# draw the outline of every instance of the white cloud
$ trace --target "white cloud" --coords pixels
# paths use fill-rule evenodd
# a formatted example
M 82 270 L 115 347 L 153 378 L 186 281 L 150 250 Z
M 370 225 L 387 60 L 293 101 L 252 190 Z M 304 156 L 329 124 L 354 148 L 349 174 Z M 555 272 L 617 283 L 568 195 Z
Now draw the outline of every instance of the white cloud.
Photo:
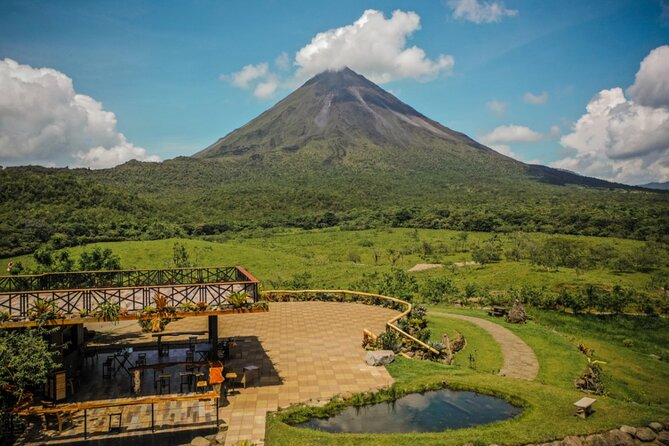
M 652 107 L 669 107 L 669 46 L 665 45 L 652 50 L 649 54 L 640 64 L 640 68 L 636 75 L 634 84 L 628 89 L 628 93 L 637 104 Z
M 493 100 L 487 103 L 487 105 L 488 109 L 497 115 L 500 116 L 504 115 L 507 109 L 507 104 L 504 102 L 496 100 Z
M 573 152 L 571 156 L 552 163 L 556 167 L 565 168 L 587 175 L 630 184 L 654 181 L 669 181 L 669 109 L 646 107 L 626 98 L 621 88 L 600 91 L 587 105 L 587 112 L 576 122 L 571 133 L 562 137 L 560 141 L 561 145 Z
M 290 57 L 287 52 L 282 52 L 275 60 L 275 64 L 279 70 L 288 70 L 290 67 Z
M 0 60 L 0 148 L 0 164 L 8 165 L 27 164 L 37 164 L 53 166 L 84 166 L 97 168 L 108 167 L 133 159 L 148 161 L 159 161 L 158 156 L 148 156 L 145 149 L 130 144 L 124 135 L 116 130 L 116 117 L 114 113 L 103 110 L 101 103 L 88 96 L 75 93 L 71 78 L 56 70 L 48 68 L 34 68 L 9 59 Z
M 546 92 L 536 95 L 530 92 L 528 92 L 523 95 L 523 100 L 524 102 L 529 104 L 538 105 L 546 103 L 548 99 L 548 93 Z
M 268 74 L 268 63 L 259 63 L 261 64 L 254 65 L 250 64 L 245 66 L 238 72 L 232 73 L 229 77 L 234 85 L 240 88 L 249 88 L 251 83 L 257 80 L 265 78 Z
M 554 125 L 550 127 L 550 129 L 549 134 L 550 138 L 557 138 L 559 137 L 561 133 L 561 129 L 560 126 L 556 125 Z
M 502 144 L 535 142 L 543 138 L 542 134 L 524 126 L 514 125 L 504 125 L 496 128 L 492 131 L 480 137 L 480 141 L 484 144 L 493 146 Z
M 272 97 L 276 91 L 278 87 L 278 82 L 274 79 L 268 79 L 267 81 L 261 82 L 257 84 L 254 90 L 254 95 L 261 99 L 267 99 Z
M 518 11 L 506 8 L 503 2 L 499 1 L 494 1 L 486 2 L 478 0 L 449 0 L 448 4 L 453 11 L 453 17 L 457 19 L 463 19 L 477 24 L 486 23 L 492 23 L 499 22 L 505 17 L 518 15 Z
M 414 46 L 406 48 L 407 40 L 416 31 L 420 29 L 420 17 L 413 12 L 394 11 L 387 20 L 382 12 L 374 10 L 366 10 L 360 18 L 353 24 L 319 33 L 305 46 L 297 52 L 295 59 L 298 69 L 296 75 L 297 79 L 306 79 L 325 70 L 336 70 L 348 67 L 375 82 L 382 83 L 405 78 L 411 78 L 419 80 L 429 80 L 441 73 L 450 73 L 455 61 L 452 56 L 442 54 L 435 60 L 429 59 L 421 48 Z
M 587 105 L 586 112 L 573 126 L 571 133 L 560 138 L 561 145 L 570 151 L 570 156 L 552 163 L 556 167 L 565 168 L 587 175 L 630 184 L 639 184 L 655 181 L 669 181 L 669 88 L 667 82 L 669 78 L 669 47 L 663 46 L 654 50 L 642 61 L 633 86 L 628 89 L 629 98 L 620 87 L 600 91 Z
M 220 77 L 230 80 L 233 85 L 242 88 L 254 88 L 254 94 L 261 98 L 271 97 L 277 88 L 293 86 L 321 72 L 328 70 L 337 70 L 348 67 L 377 83 L 384 83 L 401 79 L 414 79 L 420 81 L 429 81 L 442 74 L 450 74 L 454 65 L 453 56 L 442 54 L 433 59 L 429 58 L 423 49 L 416 46 L 407 46 L 407 41 L 415 31 L 420 30 L 420 17 L 413 12 L 394 11 L 389 19 L 381 11 L 367 10 L 352 24 L 318 33 L 308 44 L 296 52 L 294 61 L 295 71 L 281 77 L 270 71 L 267 63 L 246 66 L 238 72 Z M 290 58 L 283 52 L 274 62 L 279 70 L 287 70 L 290 66 Z

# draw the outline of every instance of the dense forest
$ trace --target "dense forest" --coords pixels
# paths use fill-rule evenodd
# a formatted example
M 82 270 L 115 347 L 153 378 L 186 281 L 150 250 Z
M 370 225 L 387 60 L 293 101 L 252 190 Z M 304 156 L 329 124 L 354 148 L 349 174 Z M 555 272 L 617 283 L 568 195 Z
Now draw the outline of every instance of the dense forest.
M 383 227 L 402 227 L 504 232 L 521 231 L 606 236 L 665 242 L 669 241 L 669 194 L 634 188 L 597 188 L 500 178 L 468 182 L 456 181 L 442 173 L 427 171 L 410 176 L 399 176 L 390 170 L 366 171 L 333 168 L 317 171 L 301 165 L 268 167 L 260 165 L 181 158 L 161 163 L 130 162 L 113 169 L 98 171 L 82 169 L 52 169 L 37 167 L 6 168 L 0 171 L 0 256 L 4 257 L 31 252 L 47 241 L 55 248 L 99 241 L 152 239 L 212 235 L 252 228 L 284 227 L 313 228 L 337 226 L 353 230 Z

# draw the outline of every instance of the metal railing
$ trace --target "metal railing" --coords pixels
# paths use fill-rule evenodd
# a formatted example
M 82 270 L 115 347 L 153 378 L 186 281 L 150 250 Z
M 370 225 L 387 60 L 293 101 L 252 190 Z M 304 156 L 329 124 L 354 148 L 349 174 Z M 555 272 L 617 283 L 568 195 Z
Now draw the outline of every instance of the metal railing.
M 395 298 L 373 293 L 362 292 L 347 290 L 271 290 L 262 292 L 262 297 L 268 300 L 266 296 L 279 295 L 277 296 L 306 295 L 313 295 L 314 298 L 305 300 L 331 301 L 338 302 L 359 302 L 393 308 L 397 306 L 404 306 L 405 308 L 402 312 L 385 323 L 386 329 L 394 331 L 416 345 L 421 349 L 429 352 L 434 355 L 439 356 L 440 352 L 424 342 L 407 333 L 394 324 L 401 319 L 405 318 L 411 313 L 412 307 L 411 303 Z M 352 299 L 346 299 L 346 296 L 352 296 Z M 385 301 L 390 304 L 384 304 Z

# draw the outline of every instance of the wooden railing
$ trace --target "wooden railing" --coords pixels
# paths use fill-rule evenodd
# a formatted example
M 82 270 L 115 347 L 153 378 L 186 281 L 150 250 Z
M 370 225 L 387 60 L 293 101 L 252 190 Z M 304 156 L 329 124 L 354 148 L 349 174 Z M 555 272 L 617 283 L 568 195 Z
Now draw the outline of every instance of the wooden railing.
M 434 355 L 439 356 L 441 352 L 422 341 L 407 333 L 394 324 L 401 319 L 406 317 L 411 313 L 412 307 L 411 303 L 400 299 L 373 293 L 345 290 L 270 290 L 263 292 L 261 297 L 269 301 L 282 301 L 282 299 L 272 299 L 267 296 L 272 296 L 313 295 L 314 299 L 301 299 L 305 300 L 331 301 L 338 302 L 359 302 L 393 308 L 397 306 L 405 306 L 404 310 L 398 315 L 389 320 L 385 324 L 387 331 L 391 330 L 396 332 L 401 336 L 415 344 L 421 349 L 429 352 Z M 346 296 L 352 296 L 352 299 L 346 299 Z M 384 304 L 381 302 L 390 302 L 390 305 Z
M 168 305 L 176 307 L 188 303 L 195 305 L 202 303 L 219 307 L 227 305 L 227 296 L 232 292 L 246 292 L 253 302 L 258 302 L 258 280 L 241 267 L 216 267 L 214 268 L 185 268 L 150 270 L 133 270 L 57 273 L 51 273 L 36 275 L 0 276 L 0 311 L 6 311 L 12 318 L 25 319 L 28 315 L 31 307 L 38 298 L 53 304 L 54 312 L 69 316 L 90 313 L 101 303 L 107 301 L 118 305 L 129 312 L 138 312 L 146 307 L 154 304 L 153 299 L 157 291 L 168 298 Z

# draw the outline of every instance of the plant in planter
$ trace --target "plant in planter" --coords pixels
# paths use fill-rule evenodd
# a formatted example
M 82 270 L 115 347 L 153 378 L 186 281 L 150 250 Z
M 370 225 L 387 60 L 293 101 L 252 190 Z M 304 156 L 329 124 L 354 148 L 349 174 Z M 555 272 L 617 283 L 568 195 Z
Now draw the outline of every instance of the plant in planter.
M 185 301 L 185 302 L 180 305 L 179 304 L 178 310 L 182 312 L 193 312 L 198 311 L 198 306 L 189 301 Z
M 207 302 L 197 302 L 196 309 L 196 311 L 202 312 L 207 311 L 209 306 L 208 306 Z
M 384 350 L 391 350 L 396 353 L 398 353 L 402 347 L 402 341 L 399 334 L 393 330 L 388 330 L 383 333 L 377 337 L 376 344 L 377 348 Z
M 264 301 L 259 301 L 253 304 L 252 307 L 253 309 L 257 309 L 263 311 L 269 311 L 269 306 L 268 302 L 263 300 Z
M 143 332 L 154 332 L 154 333 L 163 331 L 168 323 L 175 319 L 176 309 L 172 306 L 168 306 L 168 297 L 158 292 L 156 292 L 154 296 L 154 302 L 155 306 L 148 306 L 143 309 L 138 320 Z
M 227 297 L 228 302 L 233 308 L 238 309 L 248 307 L 248 296 L 246 292 L 240 292 L 232 291 Z
M 49 302 L 43 299 L 36 299 L 33 303 L 28 313 L 29 320 L 38 322 L 40 325 L 47 322 L 55 320 L 57 316 L 54 303 L 53 302 Z
M 99 303 L 94 312 L 95 317 L 107 322 L 112 322 L 116 323 L 119 320 L 121 313 L 120 305 L 112 302 L 110 299 L 106 299 Z
M 0 314 L 0 323 L 2 323 L 7 322 L 11 320 L 11 316 L 9 312 L 5 311 L 1 311 Z

